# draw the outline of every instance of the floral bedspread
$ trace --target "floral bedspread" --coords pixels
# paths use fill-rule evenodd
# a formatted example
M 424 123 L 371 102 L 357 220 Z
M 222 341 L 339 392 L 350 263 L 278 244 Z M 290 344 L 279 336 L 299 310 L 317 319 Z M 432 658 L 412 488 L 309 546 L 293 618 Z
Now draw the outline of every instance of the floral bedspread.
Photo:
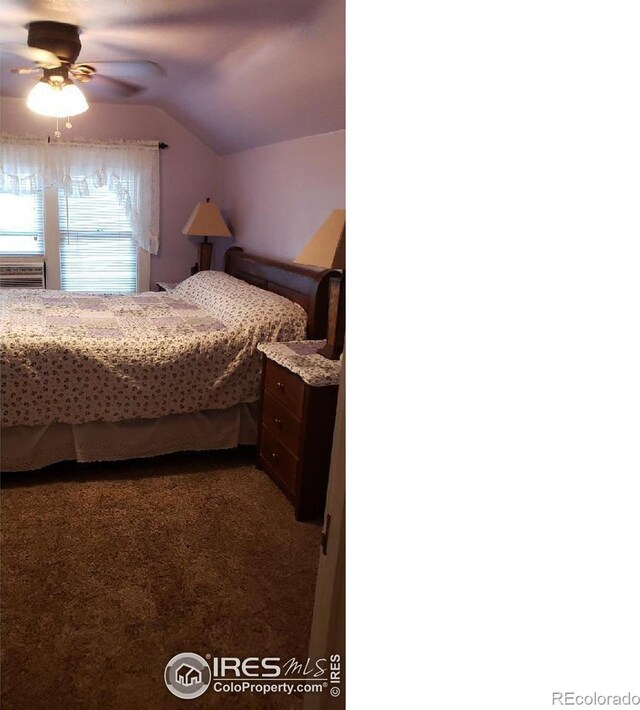
M 210 271 L 196 274 L 168 293 L 146 293 L 124 296 L 21 289 L 0 292 L 2 426 L 39 425 L 55 422 L 74 423 L 160 417 L 164 415 L 227 407 L 259 399 L 261 368 L 257 346 L 260 342 L 297 340 L 305 337 L 306 315 L 303 309 L 285 298 L 257 288 L 223 273 Z

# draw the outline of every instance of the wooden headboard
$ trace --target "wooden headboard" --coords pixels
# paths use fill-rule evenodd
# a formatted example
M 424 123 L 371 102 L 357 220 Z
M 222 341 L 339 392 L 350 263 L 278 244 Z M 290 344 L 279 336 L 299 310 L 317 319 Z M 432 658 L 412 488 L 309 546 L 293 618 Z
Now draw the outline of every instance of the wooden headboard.
M 332 276 L 339 277 L 341 273 L 333 270 L 279 261 L 245 252 L 241 247 L 232 247 L 225 253 L 225 272 L 250 284 L 281 295 L 301 305 L 308 314 L 307 335 L 308 339 L 321 339 L 326 338 L 329 296 L 329 281 Z

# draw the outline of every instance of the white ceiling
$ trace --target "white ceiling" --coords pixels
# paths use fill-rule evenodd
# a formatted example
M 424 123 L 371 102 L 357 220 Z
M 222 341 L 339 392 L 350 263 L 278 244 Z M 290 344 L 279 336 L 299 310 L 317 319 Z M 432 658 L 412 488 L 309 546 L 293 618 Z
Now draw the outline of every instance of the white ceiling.
M 151 104 L 162 108 L 221 155 L 258 146 L 344 128 L 345 51 L 344 0 L 117 0 L 0 0 L 1 43 L 27 44 L 26 23 L 36 20 L 53 20 L 81 25 L 83 47 L 78 61 L 125 59 L 147 59 L 160 63 L 167 75 L 146 80 L 148 90 L 130 99 L 114 96 L 96 82 L 83 85 L 89 100 Z M 1 52 L 0 91 L 5 96 L 26 96 L 37 76 L 18 76 L 10 73 L 11 66 L 25 66 L 25 60 L 8 51 Z

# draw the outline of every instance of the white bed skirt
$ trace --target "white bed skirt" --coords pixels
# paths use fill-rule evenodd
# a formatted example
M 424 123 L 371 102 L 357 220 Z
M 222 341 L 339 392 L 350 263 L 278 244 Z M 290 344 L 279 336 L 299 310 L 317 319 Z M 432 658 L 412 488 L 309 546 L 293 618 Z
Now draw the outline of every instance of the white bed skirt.
M 120 422 L 96 422 L 74 425 L 57 423 L 41 426 L 18 426 L 2 428 L 1 432 L 0 467 L 5 472 L 35 470 L 51 464 L 63 461 L 93 462 L 98 461 L 113 461 L 154 456 L 181 451 L 197 451 L 233 448 L 242 444 L 255 444 L 257 439 L 258 403 L 236 405 L 224 410 L 214 410 L 166 416 L 158 419 L 125 420 Z

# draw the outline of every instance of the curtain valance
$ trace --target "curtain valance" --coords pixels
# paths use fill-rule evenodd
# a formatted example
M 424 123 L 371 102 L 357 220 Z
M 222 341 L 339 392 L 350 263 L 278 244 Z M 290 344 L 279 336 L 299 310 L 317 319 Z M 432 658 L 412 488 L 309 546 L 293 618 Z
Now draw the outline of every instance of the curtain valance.
M 32 193 L 51 186 L 61 189 L 69 196 L 74 195 L 90 198 L 92 187 L 98 188 L 106 185 L 116 194 L 130 221 L 134 241 L 141 247 L 152 254 L 157 254 L 159 245 L 159 149 L 157 141 L 122 141 L 100 142 L 77 140 L 66 142 L 48 142 L 48 138 L 34 138 L 1 133 L 0 138 L 0 192 L 17 194 Z

